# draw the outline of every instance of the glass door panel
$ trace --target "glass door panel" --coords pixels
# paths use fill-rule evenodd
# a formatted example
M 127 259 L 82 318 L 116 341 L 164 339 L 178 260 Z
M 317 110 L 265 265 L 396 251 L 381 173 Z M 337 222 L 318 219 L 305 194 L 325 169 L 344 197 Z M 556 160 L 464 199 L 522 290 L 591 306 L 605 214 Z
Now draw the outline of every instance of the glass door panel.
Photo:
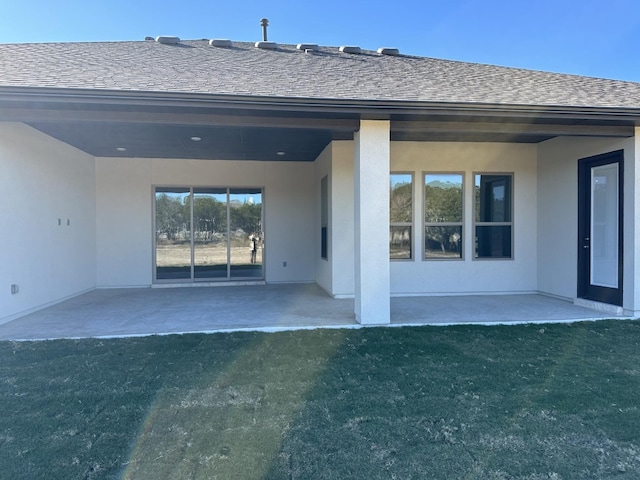
M 229 198 L 229 261 L 231 278 L 263 278 L 263 246 L 264 242 L 262 228 L 262 189 L 248 188 L 246 189 L 230 189 Z
M 157 188 L 155 195 L 155 240 L 156 245 L 155 258 L 156 279 L 163 280 L 172 279 L 170 280 L 191 279 L 192 254 L 191 245 L 191 219 L 190 188 L 175 188 Z
M 228 250 L 227 193 L 226 188 L 194 188 L 193 211 L 194 253 L 194 279 L 206 279 L 227 278 Z
M 590 250 L 591 260 L 591 284 L 603 287 L 618 288 L 618 195 L 618 164 L 615 163 L 591 168 L 591 246 Z

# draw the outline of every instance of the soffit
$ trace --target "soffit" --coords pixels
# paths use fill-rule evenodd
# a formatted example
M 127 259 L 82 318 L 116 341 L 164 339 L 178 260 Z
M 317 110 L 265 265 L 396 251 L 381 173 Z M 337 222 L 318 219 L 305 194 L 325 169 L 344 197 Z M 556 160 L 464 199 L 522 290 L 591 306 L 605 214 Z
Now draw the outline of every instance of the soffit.
M 632 136 L 637 116 L 598 109 L 592 112 L 548 109 L 536 110 L 497 108 L 493 106 L 410 104 L 400 102 L 380 103 L 301 102 L 297 100 L 229 97 L 219 99 L 197 96 L 186 98 L 161 97 L 151 100 L 133 94 L 119 99 L 103 98 L 66 91 L 50 95 L 25 95 L 23 89 L 14 97 L 0 95 L 0 121 L 20 121 L 94 156 L 123 157 L 286 161 L 313 161 L 331 140 L 350 140 L 359 128 L 360 119 L 391 119 L 391 141 L 451 141 L 537 143 L 560 135 L 624 137 Z M 190 137 L 200 137 L 202 141 L 194 142 Z

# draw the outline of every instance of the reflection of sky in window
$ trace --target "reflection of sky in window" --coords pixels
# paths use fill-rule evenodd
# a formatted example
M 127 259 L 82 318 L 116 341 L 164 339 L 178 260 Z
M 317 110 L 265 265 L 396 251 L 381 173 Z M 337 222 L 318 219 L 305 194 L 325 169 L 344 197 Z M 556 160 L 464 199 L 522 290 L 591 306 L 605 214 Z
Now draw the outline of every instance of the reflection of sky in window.
M 231 202 L 237 202 L 243 204 L 245 203 L 260 204 L 262 203 L 261 196 L 260 194 L 239 194 L 231 193 L 230 198 Z
M 460 187 L 462 184 L 462 174 L 425 174 L 425 184 L 428 185 L 433 182 L 437 182 L 445 184 L 450 183 L 452 187 Z
M 176 193 L 178 192 L 161 191 L 157 191 L 156 196 L 158 197 L 162 195 L 164 195 L 169 198 L 171 199 L 178 200 L 182 203 L 184 203 L 184 199 L 188 197 L 189 196 L 189 192 L 184 192 Z
M 390 177 L 390 182 L 391 188 L 394 188 L 400 186 L 404 184 L 411 184 L 412 182 L 412 175 L 410 174 L 392 174 Z
M 258 204 L 262 204 L 262 194 L 253 192 L 247 193 L 234 193 L 233 188 L 229 199 L 233 202 L 242 204 L 247 203 Z M 158 187 L 156 190 L 156 196 L 159 196 L 163 194 L 172 199 L 180 200 L 182 204 L 189 195 L 189 189 L 184 190 L 179 188 L 174 188 Z M 194 192 L 196 197 L 200 197 L 201 198 L 207 196 L 222 202 L 226 202 L 226 194 L 212 193 L 215 191 L 219 191 L 219 189 L 210 189 L 210 192 L 205 189 L 199 189 Z

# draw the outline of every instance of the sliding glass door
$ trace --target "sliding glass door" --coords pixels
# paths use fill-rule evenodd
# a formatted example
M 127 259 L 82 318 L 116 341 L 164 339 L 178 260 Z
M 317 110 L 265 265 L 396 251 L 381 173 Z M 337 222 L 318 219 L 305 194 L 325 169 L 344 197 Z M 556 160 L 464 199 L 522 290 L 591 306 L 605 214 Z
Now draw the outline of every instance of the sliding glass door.
M 227 279 L 228 251 L 227 234 L 228 230 L 227 211 L 227 189 L 211 188 L 194 188 L 193 199 L 194 256 L 194 279 Z
M 263 266 L 263 227 L 262 188 L 156 187 L 155 192 L 155 250 L 154 282 L 186 282 L 224 280 L 260 279 L 264 277 Z
M 230 189 L 229 196 L 229 219 L 230 223 L 229 250 L 230 278 L 262 278 L 262 267 L 263 238 L 262 229 L 262 190 L 249 188 L 247 189 Z
M 190 189 L 180 188 L 159 188 L 155 191 L 155 240 L 156 280 L 183 280 L 192 278 L 191 265 L 191 223 L 190 218 L 191 202 Z

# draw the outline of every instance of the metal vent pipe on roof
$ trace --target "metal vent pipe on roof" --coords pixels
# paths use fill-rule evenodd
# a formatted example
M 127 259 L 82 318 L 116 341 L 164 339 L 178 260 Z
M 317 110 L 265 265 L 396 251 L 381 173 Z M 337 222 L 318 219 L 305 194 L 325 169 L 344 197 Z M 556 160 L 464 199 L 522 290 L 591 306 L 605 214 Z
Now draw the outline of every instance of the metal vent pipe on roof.
M 356 54 L 356 55 L 361 53 L 361 48 L 356 46 L 342 46 L 338 48 L 340 52 L 352 54 Z
M 158 43 L 170 45 L 174 45 L 179 43 L 180 42 L 180 38 L 176 36 L 159 36 L 154 40 Z
M 378 54 L 392 56 L 397 56 L 400 54 L 399 49 L 396 48 L 382 47 L 377 50 Z
M 263 35 L 262 41 L 266 42 L 267 40 L 268 42 L 267 35 L 267 28 L 269 24 L 269 20 L 267 18 L 263 18 L 260 20 L 260 24 L 262 28 L 262 37 Z

